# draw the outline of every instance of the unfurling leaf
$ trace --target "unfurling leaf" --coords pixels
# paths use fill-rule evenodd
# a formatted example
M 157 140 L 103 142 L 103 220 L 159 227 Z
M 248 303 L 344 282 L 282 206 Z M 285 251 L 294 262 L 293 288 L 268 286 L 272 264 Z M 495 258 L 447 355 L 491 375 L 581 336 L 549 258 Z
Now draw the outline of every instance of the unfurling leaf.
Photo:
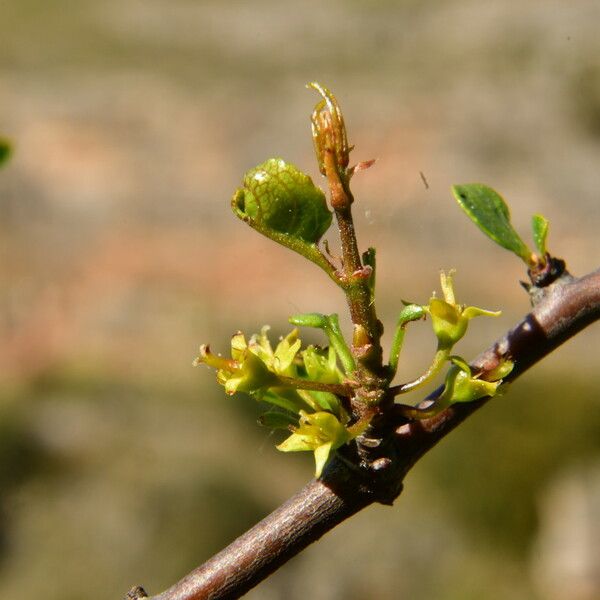
M 461 207 L 473 222 L 491 239 L 504 248 L 513 252 L 530 266 L 533 264 L 532 252 L 514 229 L 510 221 L 510 214 L 509 209 L 503 198 L 491 188 L 482 184 L 474 183 L 472 184 L 456 185 L 452 187 L 453 195 Z
M 538 214 L 532 216 L 532 229 L 534 242 L 540 256 L 543 260 L 547 252 L 546 247 L 546 242 L 549 226 L 548 220 L 542 215 Z
M 239 190 L 234 198 L 236 208 L 246 217 L 259 224 L 261 229 L 269 229 L 313 244 L 317 243 L 331 224 L 332 214 L 327 207 L 325 195 L 312 181 L 310 177 L 280 158 L 272 158 L 247 172 L 244 178 L 244 188 Z

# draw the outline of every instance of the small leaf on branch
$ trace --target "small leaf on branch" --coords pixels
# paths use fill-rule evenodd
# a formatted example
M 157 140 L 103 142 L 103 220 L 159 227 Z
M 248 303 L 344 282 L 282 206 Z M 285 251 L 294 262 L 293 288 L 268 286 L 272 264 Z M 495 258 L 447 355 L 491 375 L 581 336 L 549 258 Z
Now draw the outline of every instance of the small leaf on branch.
M 421 319 L 425 316 L 425 312 L 424 308 L 420 305 L 409 303 L 404 306 L 398 317 L 398 327 L 403 327 L 409 322 Z
M 511 225 L 509 208 L 503 198 L 494 189 L 482 184 L 474 183 L 472 184 L 456 185 L 452 187 L 453 195 L 461 207 L 473 222 L 491 239 L 504 248 L 516 254 L 529 266 L 533 266 L 532 252 Z
M 531 224 L 534 242 L 541 258 L 543 261 L 547 251 L 546 246 L 546 242 L 549 226 L 549 221 L 542 215 L 536 214 L 533 215 Z

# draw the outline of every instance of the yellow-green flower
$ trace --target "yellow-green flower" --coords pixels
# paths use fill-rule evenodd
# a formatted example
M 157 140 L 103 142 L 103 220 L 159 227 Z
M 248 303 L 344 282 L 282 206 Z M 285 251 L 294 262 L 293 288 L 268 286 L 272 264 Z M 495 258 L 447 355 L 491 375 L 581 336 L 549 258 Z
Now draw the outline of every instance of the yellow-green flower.
M 265 325 L 259 334 L 254 334 L 248 342 L 241 332 L 236 333 L 231 339 L 231 358 L 225 358 L 211 353 L 207 345 L 201 346 L 199 355 L 194 362 L 195 365 L 204 364 L 217 369 L 217 381 L 224 386 L 227 393 L 245 392 L 253 395 L 255 399 L 273 404 L 297 414 L 300 409 L 327 410 L 344 419 L 345 414 L 337 397 L 328 391 L 313 391 L 303 390 L 299 384 L 303 380 L 312 381 L 326 384 L 337 384 L 343 382 L 343 376 L 337 365 L 337 354 L 333 348 L 323 349 L 311 345 L 301 352 L 301 341 L 298 337 L 298 330 L 294 329 L 273 348 L 267 335 L 269 327 Z
M 446 377 L 445 386 L 440 398 L 439 404 L 445 406 L 461 402 L 469 402 L 477 400 L 487 396 L 491 397 L 497 394 L 498 388 L 502 384 L 502 379 L 510 373 L 514 365 L 512 361 L 506 360 L 491 373 L 485 374 L 489 378 L 494 377 L 493 381 L 481 379 L 479 375 L 473 376 L 469 365 L 462 359 L 458 357 L 451 358 L 453 364 Z
M 231 360 L 211 353 L 208 345 L 202 345 L 198 356 L 193 365 L 204 364 L 217 369 L 217 381 L 224 386 L 226 393 L 231 395 L 237 392 L 253 393 L 277 384 L 278 378 L 276 374 L 271 372 L 263 360 L 247 343 L 243 334 L 239 332 L 232 337 L 231 346 Z
M 313 451 L 315 459 L 315 477 L 319 477 L 332 452 L 352 439 L 352 435 L 334 415 L 325 411 L 309 414 L 304 411 L 300 411 L 300 424 L 287 439 L 276 447 L 282 452 Z
M 423 307 L 431 317 L 433 329 L 438 341 L 438 348 L 443 349 L 450 349 L 465 335 L 470 319 L 479 316 L 499 316 L 501 313 L 470 306 L 466 307 L 456 303 L 453 284 L 452 271 L 447 274 L 441 271 L 441 286 L 444 298 L 443 300 L 435 297 L 431 298 L 428 306 Z
M 291 377 L 295 377 L 297 373 L 295 361 L 296 356 L 301 346 L 301 341 L 298 337 L 299 332 L 298 329 L 294 329 L 285 337 L 281 339 L 274 351 L 267 335 L 270 326 L 264 326 L 261 330 L 260 334 L 256 334 L 251 337 L 248 345 L 248 349 L 262 360 L 267 366 L 269 370 L 276 374 Z
M 302 356 L 304 365 L 308 379 L 325 383 L 337 384 L 342 382 L 344 378 L 340 370 L 337 365 L 337 356 L 333 346 L 323 349 L 310 345 L 302 352 Z

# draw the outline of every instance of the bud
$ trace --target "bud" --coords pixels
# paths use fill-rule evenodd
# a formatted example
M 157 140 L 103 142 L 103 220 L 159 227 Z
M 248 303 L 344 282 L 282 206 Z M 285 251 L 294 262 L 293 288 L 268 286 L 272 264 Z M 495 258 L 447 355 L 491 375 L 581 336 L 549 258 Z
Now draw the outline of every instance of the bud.
M 326 88 L 314 81 L 306 86 L 315 90 L 324 98 L 316 105 L 311 117 L 312 135 L 320 172 L 326 176 L 325 156 L 328 152 L 333 154 L 335 167 L 339 175 L 345 174 L 349 163 L 349 154 L 352 148 L 348 146 L 346 130 L 342 112 L 334 95 Z

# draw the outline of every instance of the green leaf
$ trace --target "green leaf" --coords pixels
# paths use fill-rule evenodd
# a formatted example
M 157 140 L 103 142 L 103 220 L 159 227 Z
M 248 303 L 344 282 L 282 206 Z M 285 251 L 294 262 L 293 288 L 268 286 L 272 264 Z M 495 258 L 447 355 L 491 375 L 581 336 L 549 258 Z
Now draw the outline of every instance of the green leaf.
M 509 209 L 502 197 L 491 188 L 482 184 L 473 183 L 473 184 L 456 185 L 452 187 L 453 195 L 461 207 L 473 222 L 491 239 L 504 248 L 513 252 L 528 264 L 532 265 L 532 253 L 514 229 L 510 221 L 510 214 Z
M 531 224 L 532 226 L 533 237 L 535 245 L 542 259 L 547 254 L 546 246 L 546 242 L 549 226 L 548 220 L 542 215 L 538 214 L 533 215 Z
M 5 139 L 0 137 L 0 167 L 4 163 L 9 159 L 12 152 L 11 144 Z
M 244 178 L 243 194 L 237 199 L 238 207 L 245 215 L 258 222 L 264 227 L 312 243 L 317 243 L 331 224 L 332 214 L 328 209 L 324 193 L 312 182 L 311 178 L 292 165 L 279 158 L 273 158 L 247 172 Z

